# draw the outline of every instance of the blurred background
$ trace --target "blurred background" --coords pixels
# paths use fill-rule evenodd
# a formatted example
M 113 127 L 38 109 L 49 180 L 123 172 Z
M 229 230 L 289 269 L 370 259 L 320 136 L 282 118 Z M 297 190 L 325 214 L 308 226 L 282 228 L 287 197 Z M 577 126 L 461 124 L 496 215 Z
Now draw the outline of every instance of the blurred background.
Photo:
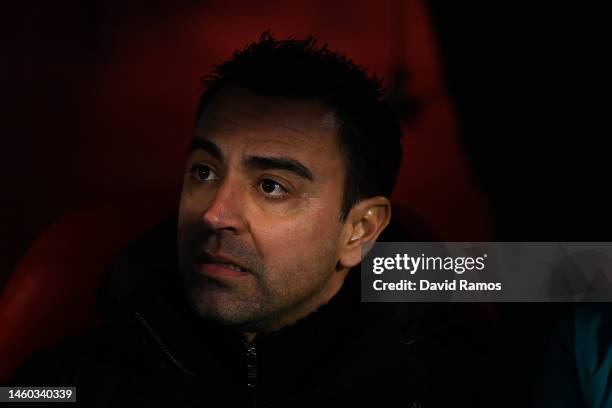
M 121 236 L 124 242 L 177 206 L 187 144 L 192 136 L 201 76 L 268 28 L 278 37 L 314 35 L 382 77 L 405 120 L 404 162 L 393 200 L 400 213 L 410 214 L 411 225 L 436 239 L 452 241 L 608 241 L 612 222 L 609 177 L 612 157 L 608 142 L 612 127 L 612 31 L 610 7 L 604 2 L 531 2 L 474 0 L 232 1 L 172 1 L 69 0 L 56 2 L 12 2 L 2 5 L 3 95 L 0 214 L 0 289 L 8 285 L 13 273 L 56 256 L 78 255 L 76 248 L 101 247 L 105 237 Z M 106 247 L 102 261 L 120 245 Z M 88 232 L 80 235 L 71 225 Z
M 10 130 L 4 132 L 4 176 L 2 202 L 6 249 L 0 281 L 4 280 L 35 239 L 48 227 L 66 214 L 104 203 L 141 205 L 145 211 L 163 200 L 162 208 L 179 198 L 186 147 L 193 134 L 195 110 L 201 88 L 200 78 L 234 51 L 259 37 L 268 28 L 279 37 L 314 35 L 384 78 L 407 103 L 405 162 L 394 200 L 412 210 L 442 239 L 487 238 L 490 220 L 486 202 L 476 186 L 460 144 L 456 114 L 448 95 L 439 45 L 434 30 L 431 7 L 420 0 L 346 1 L 184 1 L 96 1 L 32 2 L 17 12 L 3 14 L 13 28 L 8 68 L 10 72 L 5 77 L 10 94 L 6 119 Z
M 416 0 L 340 1 L 132 1 L 94 0 L 86 2 L 69 1 L 12 3 L 3 10 L 4 73 L 1 223 L 3 230 L 0 283 L 7 277 L 37 236 L 61 217 L 87 206 L 118 202 L 164 207 L 178 196 L 186 145 L 192 134 L 201 76 L 268 28 L 279 37 L 314 35 L 383 77 L 395 96 L 411 105 L 405 112 L 405 161 L 394 201 L 414 212 L 442 240 L 605 240 L 612 216 L 608 204 L 610 153 L 606 143 L 612 126 L 610 92 L 612 66 L 610 13 L 604 2 L 561 5 L 556 3 Z

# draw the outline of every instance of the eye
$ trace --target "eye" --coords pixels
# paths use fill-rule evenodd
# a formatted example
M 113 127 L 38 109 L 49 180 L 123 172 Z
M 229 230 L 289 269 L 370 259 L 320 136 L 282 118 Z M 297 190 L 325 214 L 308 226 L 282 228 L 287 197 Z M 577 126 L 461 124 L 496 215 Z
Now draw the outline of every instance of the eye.
M 216 180 L 218 177 L 215 171 L 210 167 L 206 165 L 202 164 L 198 164 L 191 167 L 191 172 L 194 178 L 199 182 L 207 182 Z
M 285 196 L 289 193 L 287 189 L 283 187 L 280 183 L 270 179 L 264 179 L 260 181 L 259 186 L 262 192 L 266 195 L 273 198 L 281 198 Z

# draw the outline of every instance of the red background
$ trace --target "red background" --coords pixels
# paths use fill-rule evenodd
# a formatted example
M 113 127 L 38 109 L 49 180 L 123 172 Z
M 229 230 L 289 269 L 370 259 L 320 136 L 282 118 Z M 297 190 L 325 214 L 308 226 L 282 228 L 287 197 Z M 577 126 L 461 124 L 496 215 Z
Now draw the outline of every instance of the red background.
M 8 239 L 0 281 L 4 281 L 35 238 L 59 218 L 81 209 L 108 203 L 146 209 L 172 207 L 178 196 L 186 146 L 193 133 L 194 114 L 200 89 L 199 79 L 211 66 L 229 57 L 232 51 L 256 39 L 261 32 L 270 28 L 278 37 L 314 35 L 384 77 L 389 76 L 394 58 L 404 60 L 410 74 L 407 92 L 423 106 L 417 118 L 405 126 L 405 160 L 393 201 L 419 215 L 442 240 L 487 240 L 490 221 L 481 195 L 475 190 L 459 144 L 453 107 L 445 90 L 442 66 L 427 7 L 422 0 L 406 0 L 401 10 L 393 0 L 369 1 L 264 1 L 230 2 L 129 2 L 70 2 L 22 6 L 8 26 L 16 29 L 9 54 L 12 58 L 10 81 L 11 97 L 7 156 L 4 161 L 10 174 L 5 185 L 3 204 Z M 404 28 L 401 55 L 393 49 L 393 21 L 399 11 Z

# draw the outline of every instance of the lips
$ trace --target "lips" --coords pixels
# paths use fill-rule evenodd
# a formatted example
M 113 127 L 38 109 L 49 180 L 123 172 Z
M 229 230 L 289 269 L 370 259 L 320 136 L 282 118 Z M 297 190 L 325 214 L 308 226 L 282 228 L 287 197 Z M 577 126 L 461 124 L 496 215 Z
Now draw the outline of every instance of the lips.
M 236 261 L 226 255 L 217 254 L 201 253 L 197 258 L 195 263 L 197 268 L 203 270 L 204 273 L 209 272 L 215 272 L 216 275 L 221 270 L 228 270 L 236 273 L 243 274 L 248 272 L 248 270 Z
M 234 264 L 230 263 L 216 263 L 219 265 L 223 267 L 231 269 L 238 272 L 246 272 L 245 270 L 238 266 Z

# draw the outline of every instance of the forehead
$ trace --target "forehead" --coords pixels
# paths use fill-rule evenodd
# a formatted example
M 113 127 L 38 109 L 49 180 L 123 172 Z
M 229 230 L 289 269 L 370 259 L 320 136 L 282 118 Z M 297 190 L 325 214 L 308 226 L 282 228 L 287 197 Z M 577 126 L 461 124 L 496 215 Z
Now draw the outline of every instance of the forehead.
M 250 91 L 234 86 L 228 86 L 215 95 L 206 105 L 199 118 L 196 129 L 196 137 L 208 139 L 230 154 L 227 150 L 239 150 L 246 154 L 256 154 L 271 155 L 280 154 L 304 159 L 310 157 L 319 160 L 340 160 L 340 154 L 337 133 L 337 124 L 332 111 L 321 103 L 313 101 L 271 97 L 261 97 Z

